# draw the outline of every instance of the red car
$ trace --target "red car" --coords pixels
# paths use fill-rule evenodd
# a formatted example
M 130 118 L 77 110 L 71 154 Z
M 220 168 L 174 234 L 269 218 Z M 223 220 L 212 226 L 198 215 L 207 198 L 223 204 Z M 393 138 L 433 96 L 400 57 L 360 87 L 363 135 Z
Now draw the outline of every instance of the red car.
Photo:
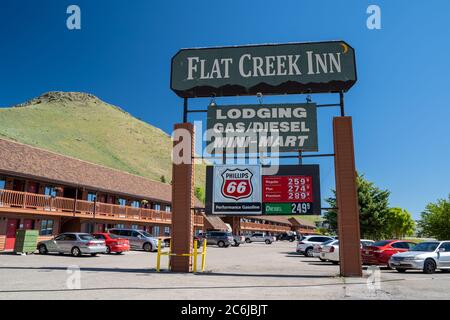
M 96 239 L 105 241 L 107 249 L 106 253 L 108 254 L 112 253 L 116 253 L 120 254 L 126 251 L 130 250 L 129 240 L 127 239 L 121 238 L 118 236 L 113 234 L 107 233 L 94 233 L 93 235 Z
M 362 259 L 363 264 L 370 265 L 388 265 L 389 260 L 392 255 L 398 253 L 408 251 L 417 244 L 411 241 L 397 240 L 382 240 L 374 243 L 373 245 L 364 247 L 361 249 Z

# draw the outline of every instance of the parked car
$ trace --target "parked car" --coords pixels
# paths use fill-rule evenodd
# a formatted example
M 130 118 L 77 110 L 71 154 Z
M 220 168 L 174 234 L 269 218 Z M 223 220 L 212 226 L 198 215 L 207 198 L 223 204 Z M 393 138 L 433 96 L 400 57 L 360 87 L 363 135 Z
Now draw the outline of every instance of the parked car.
M 339 252 L 339 240 L 334 240 L 323 246 L 323 247 L 320 254 L 320 259 L 323 261 L 329 261 L 333 263 L 334 264 L 338 264 L 340 259 Z M 361 249 L 362 249 L 373 244 L 374 242 L 373 240 L 361 239 L 360 241 L 360 245 Z
M 109 230 L 109 233 L 116 235 L 129 240 L 129 244 L 131 249 L 139 250 L 142 249 L 147 252 L 157 251 L 158 245 L 158 238 L 154 237 L 146 231 L 134 229 L 123 229 L 115 228 Z M 165 246 L 165 242 L 162 242 L 161 245 L 163 247 Z
M 324 246 L 336 240 L 334 239 L 318 244 L 314 244 L 313 247 L 313 252 L 312 256 L 315 257 L 320 258 L 318 259 L 322 261 L 326 261 L 321 258 L 321 252 Z
M 323 243 L 330 240 L 334 240 L 334 238 L 329 236 L 325 236 L 309 235 L 310 236 L 305 236 L 298 242 L 296 250 L 298 254 L 299 253 L 302 254 L 308 257 L 312 257 L 313 255 L 313 249 L 314 245 Z
M 220 247 L 228 247 L 233 244 L 234 244 L 234 239 L 233 235 L 229 232 L 223 231 L 209 231 L 205 233 L 199 233 L 198 236 L 201 240 L 206 239 L 207 246 L 208 245 L 216 245 Z
M 281 233 L 276 237 L 278 241 L 287 241 L 292 242 L 296 240 L 297 238 L 296 234 L 292 233 Z
M 65 254 L 70 254 L 78 257 L 84 254 L 88 254 L 95 256 L 100 253 L 105 253 L 107 249 L 105 241 L 95 239 L 91 234 L 83 233 L 63 233 L 49 240 L 42 241 L 37 244 L 37 248 L 40 254 L 54 253 Z
M 445 271 L 450 270 L 450 241 L 426 241 L 428 242 L 423 242 L 416 245 L 409 251 L 395 254 L 390 257 L 389 262 L 389 266 L 396 269 L 399 272 L 406 272 L 407 269 L 420 270 L 427 274 L 432 274 L 438 269 Z
M 266 235 L 263 233 L 253 233 L 252 235 L 248 236 L 245 237 L 245 241 L 246 243 L 257 242 L 265 242 L 266 244 L 270 244 L 275 241 L 276 241 L 276 238 L 272 236 Z
M 417 244 L 411 241 L 397 240 L 382 240 L 376 242 L 372 245 L 366 247 L 361 250 L 362 259 L 362 263 L 368 265 L 382 265 L 389 266 L 388 264 L 390 257 L 394 254 L 408 251 Z
M 245 243 L 245 238 L 244 236 L 236 235 L 231 235 L 233 236 L 233 240 L 234 240 L 232 244 L 230 245 L 237 247 L 241 244 L 244 243 Z
M 96 239 L 105 241 L 106 247 L 106 254 L 115 253 L 121 254 L 122 253 L 130 250 L 129 240 L 124 238 L 120 238 L 120 236 L 114 234 L 108 233 L 94 233 L 93 236 Z

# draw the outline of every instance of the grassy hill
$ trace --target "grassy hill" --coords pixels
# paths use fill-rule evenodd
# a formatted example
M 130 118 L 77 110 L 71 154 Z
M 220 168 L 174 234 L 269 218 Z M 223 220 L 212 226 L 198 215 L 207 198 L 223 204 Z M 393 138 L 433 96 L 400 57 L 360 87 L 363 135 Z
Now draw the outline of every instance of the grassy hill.
M 169 135 L 157 128 L 135 118 L 118 107 L 106 103 L 92 95 L 73 92 L 49 92 L 28 102 L 9 108 L 0 108 L 0 137 L 6 138 L 59 153 L 124 171 L 159 181 L 162 175 L 168 183 L 171 179 L 171 151 L 172 143 Z M 205 175 L 204 166 L 196 166 L 196 185 L 204 187 Z

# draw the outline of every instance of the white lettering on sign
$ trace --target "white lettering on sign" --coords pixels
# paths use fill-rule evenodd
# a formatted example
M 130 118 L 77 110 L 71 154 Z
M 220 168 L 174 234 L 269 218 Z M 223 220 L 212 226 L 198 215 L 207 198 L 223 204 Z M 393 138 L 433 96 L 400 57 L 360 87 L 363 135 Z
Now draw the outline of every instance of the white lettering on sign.
M 240 56 L 237 67 L 240 76 L 244 78 L 302 75 L 301 64 L 302 58 L 306 59 L 305 70 L 306 74 L 310 75 L 340 73 L 342 72 L 341 53 L 315 53 L 312 51 L 306 51 L 306 57 L 303 57 L 299 54 L 292 55 L 266 56 L 253 56 L 247 53 Z M 218 58 L 211 61 L 197 57 L 187 57 L 187 80 L 223 79 L 230 78 L 230 73 L 231 67 L 234 63 L 233 58 Z

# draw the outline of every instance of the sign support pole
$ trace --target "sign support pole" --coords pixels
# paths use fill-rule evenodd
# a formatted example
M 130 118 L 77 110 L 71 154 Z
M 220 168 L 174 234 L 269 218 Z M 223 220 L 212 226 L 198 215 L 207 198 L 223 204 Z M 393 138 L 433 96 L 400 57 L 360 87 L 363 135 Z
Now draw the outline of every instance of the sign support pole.
M 173 210 L 172 219 L 172 232 L 171 251 L 178 256 L 170 256 L 170 267 L 172 272 L 182 272 L 187 273 L 191 271 L 191 257 L 193 245 L 194 217 L 193 211 L 194 203 L 194 165 L 193 161 L 194 151 L 194 127 L 192 123 L 184 123 L 174 125 L 175 136 L 174 139 L 173 157 L 172 182 L 172 206 Z M 186 161 L 178 163 L 180 157 Z
M 337 202 L 338 212 L 339 253 L 340 257 L 340 275 L 346 277 L 362 277 L 362 272 L 360 246 L 360 235 L 359 212 L 355 163 L 352 124 L 352 117 L 340 117 L 333 118 L 333 126 L 335 157 L 336 198 Z

